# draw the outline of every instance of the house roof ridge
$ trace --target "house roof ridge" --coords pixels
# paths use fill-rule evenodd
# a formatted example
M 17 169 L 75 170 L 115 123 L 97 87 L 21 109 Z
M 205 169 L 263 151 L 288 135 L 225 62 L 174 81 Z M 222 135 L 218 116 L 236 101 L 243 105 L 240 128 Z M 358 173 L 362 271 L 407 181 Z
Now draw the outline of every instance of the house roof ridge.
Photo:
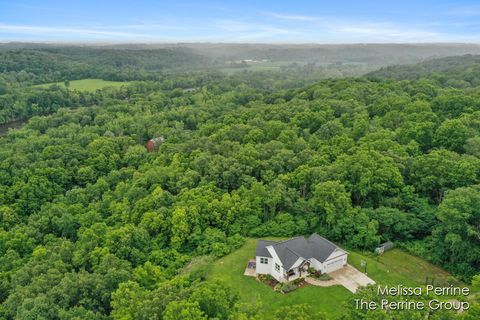
M 275 240 L 260 239 L 259 239 L 256 241 L 269 242 L 275 244 L 280 243 L 275 241 Z
M 275 244 L 275 245 L 280 244 L 282 244 L 293 240 L 299 238 L 305 238 L 303 239 L 307 240 L 305 237 L 300 235 L 300 236 L 293 237 L 285 240 L 280 241 L 276 243 Z
M 290 247 L 285 247 L 285 250 L 288 250 L 298 257 L 300 258 L 309 259 L 307 258 L 306 258 L 301 255 L 295 251 L 289 248 Z
M 334 243 L 333 242 L 329 240 L 324 237 L 321 236 L 316 233 L 312 233 L 312 235 L 306 240 L 308 240 L 313 236 L 315 236 L 333 245 L 338 248 L 340 247 Z

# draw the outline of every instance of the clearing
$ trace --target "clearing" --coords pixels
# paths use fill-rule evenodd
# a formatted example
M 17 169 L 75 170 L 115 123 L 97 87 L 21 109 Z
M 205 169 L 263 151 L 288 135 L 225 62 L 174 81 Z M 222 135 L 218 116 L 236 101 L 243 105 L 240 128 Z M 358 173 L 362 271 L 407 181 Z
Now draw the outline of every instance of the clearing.
M 230 254 L 215 261 L 209 270 L 207 276 L 207 280 L 219 280 L 228 284 L 237 291 L 242 302 L 251 303 L 259 303 L 262 314 L 262 319 L 271 319 L 275 313 L 280 307 L 298 304 L 309 304 L 315 312 L 323 312 L 332 318 L 338 317 L 343 312 L 342 303 L 351 301 L 353 294 L 341 285 L 336 285 L 329 287 L 323 287 L 309 286 L 298 289 L 285 295 L 275 292 L 268 286 L 259 282 L 253 277 L 245 276 L 244 272 L 248 261 L 254 257 L 257 239 L 246 239 L 245 243 L 241 248 Z M 381 285 L 396 285 L 400 284 L 411 286 L 424 285 L 426 276 L 435 278 L 437 283 L 443 283 L 452 278 L 449 273 L 417 257 L 411 255 L 399 249 L 394 249 L 378 257 L 365 255 L 349 250 L 349 264 L 362 271 L 361 260 L 366 261 L 368 276 Z
M 397 249 L 390 250 L 379 256 L 366 256 L 362 255 L 357 252 L 349 251 L 348 262 L 357 269 L 363 272 L 365 268 L 361 266 L 361 259 L 367 263 L 367 274 L 379 284 L 388 285 L 395 285 L 402 284 L 406 286 L 413 286 L 424 285 L 427 278 L 430 284 L 433 278 L 435 285 L 444 285 L 451 283 L 458 285 L 465 285 L 457 280 L 446 271 L 418 257 L 411 255 L 406 252 L 396 248 Z
M 100 79 L 83 79 L 81 80 L 71 80 L 70 82 L 69 89 L 75 90 L 86 91 L 91 91 L 91 92 L 108 87 L 120 87 L 129 83 L 129 82 L 112 81 L 108 81 Z M 44 88 L 48 88 L 52 85 L 57 85 L 61 87 L 65 88 L 64 82 L 58 82 L 56 83 L 51 83 L 36 85 L 36 87 Z
M 324 312 L 331 316 L 339 316 L 342 310 L 337 306 L 348 299 L 353 295 L 346 289 L 342 286 L 334 286 L 326 288 L 321 288 L 313 286 L 304 287 L 285 295 L 275 292 L 268 286 L 258 281 L 253 277 L 243 276 L 247 262 L 254 256 L 256 247 L 257 239 L 246 239 L 245 243 L 241 248 L 230 254 L 215 261 L 208 274 L 206 279 L 213 279 L 222 281 L 233 287 L 238 293 L 242 302 L 253 303 L 261 303 L 262 319 L 272 319 L 275 311 L 284 306 L 300 304 L 304 303 L 310 305 L 315 312 Z

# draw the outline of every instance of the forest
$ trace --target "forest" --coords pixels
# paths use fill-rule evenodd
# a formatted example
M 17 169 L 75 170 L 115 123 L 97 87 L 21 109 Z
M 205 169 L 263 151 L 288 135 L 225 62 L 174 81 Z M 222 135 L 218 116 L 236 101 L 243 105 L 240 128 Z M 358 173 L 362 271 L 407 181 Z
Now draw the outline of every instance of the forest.
M 480 289 L 480 56 L 462 56 L 437 59 L 410 66 L 388 67 L 364 76 L 322 79 L 308 78 L 303 71 L 254 72 L 250 71 L 228 74 L 211 67 L 219 63 L 190 48 L 141 50 L 105 48 L 103 54 L 93 56 L 90 50 L 49 47 L 43 49 L 19 48 L 0 51 L 0 123 L 29 118 L 24 127 L 10 131 L 0 139 L 0 319 L 264 319 L 257 306 L 240 302 L 234 283 L 206 280 L 207 266 L 194 264 L 200 257 L 220 258 L 243 246 L 245 238 L 282 237 L 319 233 L 348 249 L 371 252 L 382 242 L 392 241 L 406 251 L 441 267 L 474 289 Z M 56 86 L 41 88 L 36 84 L 88 78 L 127 81 L 125 86 L 87 92 Z M 461 315 L 449 310 L 410 310 L 402 314 L 404 319 L 480 319 L 480 305 L 475 303 Z M 275 319 L 331 319 L 330 314 L 311 314 L 308 305 L 300 304 L 275 313 Z M 398 319 L 398 313 L 361 311 L 346 303 L 340 319 Z M 155 152 L 147 152 L 145 142 L 160 135 L 166 140 Z M 355 297 L 372 297 L 372 287 L 356 292 Z

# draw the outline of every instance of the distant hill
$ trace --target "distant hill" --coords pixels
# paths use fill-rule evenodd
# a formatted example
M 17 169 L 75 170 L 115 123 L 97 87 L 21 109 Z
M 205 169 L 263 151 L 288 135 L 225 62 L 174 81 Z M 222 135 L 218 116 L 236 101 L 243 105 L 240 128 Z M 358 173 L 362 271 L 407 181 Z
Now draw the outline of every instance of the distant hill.
M 43 70 L 48 66 L 50 70 L 54 69 L 60 71 L 65 64 L 70 68 L 72 64 L 83 65 L 91 67 L 111 67 L 117 69 L 130 69 L 134 68 L 149 71 L 156 71 L 180 68 L 194 68 L 200 66 L 204 66 L 209 63 L 209 58 L 196 52 L 190 48 L 182 47 L 154 49 L 118 49 L 101 47 L 83 46 L 57 46 L 47 45 L 43 46 L 31 44 L 22 48 L 19 44 L 0 44 L 0 72 L 19 71 L 23 70 L 27 72 L 38 73 L 39 69 Z
M 235 60 L 242 59 L 253 59 L 257 60 L 266 59 L 274 61 L 282 60 L 324 63 L 363 63 L 371 65 L 385 66 L 399 64 L 415 63 L 428 59 L 469 54 L 480 54 L 480 44 L 456 44 L 452 43 L 440 44 L 298 44 L 294 45 L 290 44 L 221 44 L 182 44 L 182 45 L 214 58 Z
M 436 58 L 469 54 L 480 54 L 480 45 L 476 44 L 449 43 L 417 44 L 264 44 L 242 43 L 182 43 L 136 44 L 78 44 L 74 45 L 10 42 L 12 43 L 0 43 L 0 51 L 26 49 L 43 50 L 78 57 L 83 63 L 86 52 L 90 55 L 89 59 L 109 65 L 113 64 L 141 66 L 147 69 L 158 69 L 159 62 L 162 67 L 170 64 L 174 66 L 182 65 L 197 66 L 201 65 L 205 67 L 211 66 L 213 60 L 217 66 L 231 61 L 246 60 L 260 60 L 302 62 L 314 62 L 320 64 L 336 64 L 343 63 L 364 64 L 377 67 L 404 64 L 410 64 Z M 170 57 L 165 65 L 165 57 Z
M 367 74 L 367 77 L 374 78 L 402 80 L 415 80 L 423 78 L 428 78 L 436 80 L 440 85 L 460 88 L 469 87 L 475 87 L 480 85 L 480 55 L 465 55 L 463 56 L 457 56 L 435 59 L 411 65 L 395 66 L 385 67 L 373 72 Z
M 34 84 L 89 78 L 101 78 L 107 80 L 127 80 L 148 79 L 148 74 L 176 70 L 194 70 L 211 66 L 211 59 L 204 55 L 197 53 L 192 49 L 183 47 L 151 49 L 117 49 L 101 47 L 73 46 L 59 46 L 49 45 L 41 46 L 37 44 L 24 44 L 23 49 L 21 43 L 0 44 L 0 73 L 9 74 L 19 82 L 30 82 Z

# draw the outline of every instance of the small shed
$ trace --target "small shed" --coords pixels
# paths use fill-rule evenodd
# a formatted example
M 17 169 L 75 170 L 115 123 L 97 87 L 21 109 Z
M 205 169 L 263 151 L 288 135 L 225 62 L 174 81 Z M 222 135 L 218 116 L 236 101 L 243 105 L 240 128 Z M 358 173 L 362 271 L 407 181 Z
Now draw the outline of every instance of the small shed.
M 151 139 L 147 141 L 146 146 L 148 152 L 152 152 L 165 142 L 165 138 L 163 136 L 159 136 Z
M 375 253 L 379 254 L 383 254 L 384 252 L 389 250 L 393 248 L 394 248 L 394 243 L 389 241 L 381 244 L 380 245 L 380 246 L 375 249 Z

